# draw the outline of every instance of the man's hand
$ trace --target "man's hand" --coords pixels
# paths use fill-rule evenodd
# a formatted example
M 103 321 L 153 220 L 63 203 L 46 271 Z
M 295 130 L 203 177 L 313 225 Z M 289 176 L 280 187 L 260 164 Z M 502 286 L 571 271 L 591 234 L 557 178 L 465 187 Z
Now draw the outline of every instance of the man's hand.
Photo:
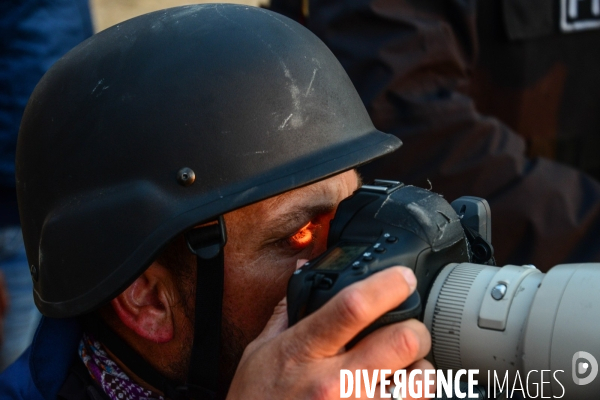
M 371 377 L 374 369 L 395 371 L 399 369 L 410 369 L 415 362 L 419 369 L 434 368 L 423 359 L 430 349 L 430 336 L 425 326 L 417 320 L 408 320 L 381 328 L 366 337 L 350 350 L 345 351 L 345 345 L 361 331 L 384 313 L 398 306 L 415 290 L 416 280 L 412 271 L 403 267 L 393 267 L 380 272 L 367 279 L 345 288 L 321 308 L 287 330 L 287 313 L 285 300 L 280 303 L 261 335 L 247 347 L 241 360 L 230 388 L 227 399 L 340 399 L 340 370 L 368 369 Z M 363 388 L 362 397 L 367 398 Z

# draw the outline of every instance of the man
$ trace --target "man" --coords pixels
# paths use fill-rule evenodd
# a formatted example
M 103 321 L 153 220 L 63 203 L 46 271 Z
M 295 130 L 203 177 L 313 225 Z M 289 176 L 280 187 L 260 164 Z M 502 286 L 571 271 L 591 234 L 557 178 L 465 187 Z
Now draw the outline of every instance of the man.
M 414 275 L 407 268 L 393 267 L 344 290 L 322 308 L 287 330 L 284 296 L 287 282 L 300 260 L 314 257 L 326 248 L 327 226 L 338 204 L 360 185 L 354 167 L 397 149 L 400 140 L 374 129 L 360 100 L 337 60 L 314 35 L 290 20 L 267 11 L 249 7 L 219 4 L 168 9 L 133 19 L 95 35 L 58 61 L 40 82 L 30 100 L 20 132 L 17 163 L 19 205 L 36 304 L 44 315 L 32 347 L 0 379 L 2 396 L 27 399 L 138 398 L 339 398 L 340 369 L 425 368 L 430 339 L 424 325 L 414 320 L 388 326 L 369 335 L 350 350 L 344 346 L 376 318 L 401 303 L 416 287 Z

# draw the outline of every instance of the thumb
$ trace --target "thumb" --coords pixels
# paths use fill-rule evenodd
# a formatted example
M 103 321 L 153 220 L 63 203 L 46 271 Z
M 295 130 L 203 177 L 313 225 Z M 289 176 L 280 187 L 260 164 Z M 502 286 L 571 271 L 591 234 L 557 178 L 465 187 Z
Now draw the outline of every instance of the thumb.
M 300 268 L 308 261 L 310 261 L 307 259 L 298 259 L 296 263 L 296 270 Z

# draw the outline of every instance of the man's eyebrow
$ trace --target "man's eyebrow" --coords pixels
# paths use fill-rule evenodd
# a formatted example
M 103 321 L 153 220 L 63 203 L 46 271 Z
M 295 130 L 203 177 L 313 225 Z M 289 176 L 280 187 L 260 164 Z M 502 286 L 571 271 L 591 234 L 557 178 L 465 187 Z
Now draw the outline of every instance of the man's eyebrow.
M 287 232 L 296 228 L 300 228 L 302 226 L 299 226 L 315 218 L 315 217 L 333 212 L 337 205 L 333 203 L 323 203 L 314 205 L 302 206 L 280 215 L 267 222 L 271 225 L 271 229 L 273 233 L 284 235 L 291 232 Z
M 296 207 L 287 212 L 277 216 L 267 221 L 266 222 L 271 237 L 275 237 L 290 234 L 292 230 L 301 228 L 305 223 L 320 215 L 323 215 L 331 213 L 336 209 L 337 205 L 336 203 L 329 203 L 323 202 L 319 204 L 301 205 Z M 354 170 L 357 178 L 357 189 L 361 186 L 363 182 L 361 177 L 358 171 Z M 293 192 L 284 193 L 284 195 Z M 279 202 L 274 203 L 279 205 Z

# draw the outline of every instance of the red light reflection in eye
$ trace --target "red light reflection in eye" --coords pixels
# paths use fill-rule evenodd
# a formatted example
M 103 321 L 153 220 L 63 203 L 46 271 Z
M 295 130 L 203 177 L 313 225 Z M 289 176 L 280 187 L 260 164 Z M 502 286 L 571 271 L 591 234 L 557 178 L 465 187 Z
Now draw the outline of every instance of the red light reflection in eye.
M 312 243 L 313 239 L 313 232 L 310 228 L 315 229 L 311 222 L 309 222 L 303 227 L 295 234 L 288 239 L 290 245 L 295 248 L 300 249 L 306 247 Z

